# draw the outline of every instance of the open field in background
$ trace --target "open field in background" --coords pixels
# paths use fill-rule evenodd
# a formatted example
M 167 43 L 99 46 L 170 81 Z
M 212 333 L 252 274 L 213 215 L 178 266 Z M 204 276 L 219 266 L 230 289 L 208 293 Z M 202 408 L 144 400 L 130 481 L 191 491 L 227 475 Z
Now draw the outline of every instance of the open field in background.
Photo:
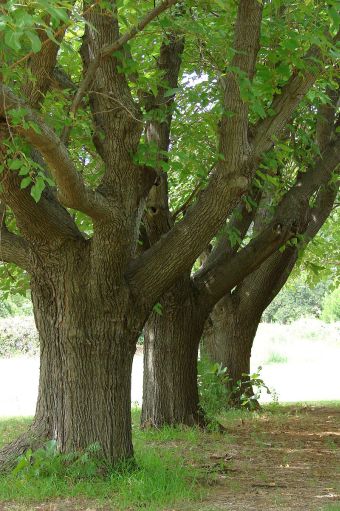
M 266 403 L 276 397 L 282 402 L 301 401 L 340 400 L 340 372 L 339 368 L 340 348 L 340 323 L 327 324 L 315 319 L 302 319 L 289 325 L 271 324 L 261 324 L 258 330 L 254 346 L 252 360 L 252 371 L 256 371 L 259 364 L 263 367 L 261 375 L 267 386 L 275 391 L 272 395 L 262 394 L 261 400 Z M 39 361 L 36 356 L 18 356 L 10 358 L 0 358 L 0 416 L 26 416 L 34 413 L 38 384 Z M 142 403 L 143 358 L 139 349 L 134 360 L 132 380 L 132 402 Z M 11 330 L 11 337 L 14 329 L 18 339 L 23 337 L 28 328 L 34 329 L 33 318 L 10 318 L 5 320 L 0 320 L 0 332 Z M 32 342 L 27 340 L 22 344 L 29 347 Z
M 262 377 L 267 386 L 277 392 L 278 400 L 282 402 L 301 401 L 336 400 L 340 399 L 340 322 L 328 324 L 316 319 L 301 319 L 289 325 L 273 324 L 260 324 L 256 337 L 253 350 L 251 364 L 251 370 L 255 372 L 260 364 L 263 368 Z M 261 399 L 263 401 L 269 401 L 274 397 L 263 393 Z

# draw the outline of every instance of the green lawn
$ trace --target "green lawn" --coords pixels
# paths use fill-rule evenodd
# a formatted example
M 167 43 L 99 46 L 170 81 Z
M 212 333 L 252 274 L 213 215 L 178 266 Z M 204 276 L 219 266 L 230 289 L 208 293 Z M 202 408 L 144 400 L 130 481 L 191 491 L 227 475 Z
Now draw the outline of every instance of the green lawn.
M 140 431 L 139 426 L 139 411 L 133 411 L 133 420 L 135 455 L 135 466 L 123 465 L 114 470 L 107 467 L 99 460 L 95 448 L 82 455 L 64 456 L 57 454 L 50 444 L 45 449 L 38 452 L 33 463 L 23 458 L 20 463 L 23 467 L 9 475 L 0 477 L 0 501 L 33 502 L 64 498 L 77 498 L 95 500 L 99 505 L 110 502 L 117 509 L 137 509 L 142 508 L 155 511 L 178 502 L 185 502 L 200 499 L 204 492 L 197 484 L 197 479 L 204 477 L 204 473 L 187 462 L 182 449 L 187 450 L 201 441 L 204 434 L 195 429 L 184 429 L 166 428 L 154 431 Z M 26 429 L 30 422 L 28 418 L 0 419 L 0 446 L 14 438 Z

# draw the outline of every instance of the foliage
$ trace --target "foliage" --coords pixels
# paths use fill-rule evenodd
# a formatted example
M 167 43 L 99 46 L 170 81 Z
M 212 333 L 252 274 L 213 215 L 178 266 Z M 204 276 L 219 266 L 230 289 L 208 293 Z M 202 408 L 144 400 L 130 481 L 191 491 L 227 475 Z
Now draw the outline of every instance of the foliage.
M 17 266 L 13 264 L 4 264 L 0 262 L 0 297 L 2 302 L 15 295 L 20 295 L 26 298 L 29 287 L 29 281 L 27 273 Z M 13 301 L 19 300 L 18 298 L 11 298 L 10 302 Z
M 2 319 L 0 321 L 0 357 L 10 357 L 16 355 L 21 355 L 25 354 L 31 356 L 37 355 L 39 352 L 39 340 L 37 332 L 32 315 L 27 317 L 13 317 Z
M 230 393 L 228 386 L 230 379 L 227 373 L 227 368 L 223 368 L 222 364 L 213 363 L 205 356 L 200 358 L 198 365 L 198 385 L 200 397 L 200 404 L 205 414 L 210 421 L 215 420 L 217 416 L 225 410 L 229 401 Z
M 325 322 L 330 323 L 334 321 L 340 321 L 340 288 L 337 288 L 331 293 L 325 296 L 323 304 L 323 308 L 322 312 L 321 317 Z
M 256 408 L 258 400 L 260 397 L 261 390 L 265 389 L 269 394 L 270 392 L 260 375 L 262 367 L 259 367 L 256 373 L 250 374 L 242 374 L 243 378 L 233 384 L 228 373 L 228 368 L 219 363 L 212 363 L 207 356 L 202 356 L 198 363 L 198 382 L 201 406 L 204 411 L 206 416 L 212 424 L 214 426 L 219 415 L 229 409 L 234 407 L 238 403 L 243 407 L 252 410 Z M 253 388 L 253 392 L 249 393 L 249 388 Z
M 322 310 L 322 302 L 328 287 L 328 282 L 321 281 L 312 288 L 305 282 L 303 276 L 301 276 L 287 284 L 270 304 L 265 311 L 262 317 L 262 322 L 287 324 L 303 317 L 312 317 L 319 318 Z
M 259 406 L 258 402 L 260 398 L 261 392 L 263 390 L 267 391 L 267 395 L 272 393 L 261 377 L 261 373 L 262 367 L 258 366 L 257 372 L 250 374 L 242 373 L 242 379 L 238 380 L 232 389 L 231 398 L 231 402 L 240 403 L 242 407 L 244 407 L 250 410 L 256 410 Z
M 27 316 L 32 314 L 32 305 L 30 300 L 23 296 L 19 294 L 15 294 L 9 295 L 6 299 L 0 291 L 0 318 L 5 318 L 11 316 Z
M 319 282 L 328 280 L 330 288 L 337 288 L 340 284 L 340 267 L 339 263 L 340 257 L 340 212 L 338 206 L 333 209 L 331 214 L 316 237 L 309 243 L 307 249 L 300 254 L 300 258 L 292 274 L 294 278 L 302 272 L 305 276 L 308 284 L 312 287 Z M 338 199 L 335 204 L 339 204 Z

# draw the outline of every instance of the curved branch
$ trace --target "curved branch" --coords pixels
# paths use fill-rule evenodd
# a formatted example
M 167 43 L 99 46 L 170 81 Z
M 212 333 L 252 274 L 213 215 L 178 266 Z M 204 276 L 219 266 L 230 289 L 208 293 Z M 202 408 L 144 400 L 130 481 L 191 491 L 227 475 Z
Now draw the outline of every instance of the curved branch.
M 10 128 L 29 141 L 41 153 L 50 170 L 58 189 L 58 197 L 65 206 L 77 209 L 93 217 L 98 217 L 107 214 L 108 208 L 106 201 L 99 193 L 91 190 L 86 187 L 82 177 L 77 171 L 70 157 L 66 148 L 52 129 L 47 125 L 43 121 L 29 106 L 18 98 L 7 86 L 0 84 L 0 116 L 6 117 L 6 119 L 11 119 L 10 111 L 21 108 L 25 109 L 26 113 L 24 117 L 28 127 L 16 126 Z
M 10 232 L 6 228 L 2 228 L 0 232 L 0 261 L 11 263 L 13 263 L 22 268 L 29 271 L 28 244 L 24 239 Z
M 245 247 L 228 259 L 226 264 L 224 254 L 219 260 L 212 269 L 201 271 L 194 279 L 196 286 L 203 291 L 202 298 L 213 306 L 228 292 L 238 284 L 248 275 L 258 268 L 266 259 L 293 235 L 290 224 L 283 229 L 280 224 L 273 222 Z

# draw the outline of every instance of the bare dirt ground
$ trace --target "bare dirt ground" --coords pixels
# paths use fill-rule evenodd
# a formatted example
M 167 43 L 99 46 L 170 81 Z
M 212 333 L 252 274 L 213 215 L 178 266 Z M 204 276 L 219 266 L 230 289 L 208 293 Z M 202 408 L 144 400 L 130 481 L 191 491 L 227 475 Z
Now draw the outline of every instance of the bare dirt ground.
M 207 490 L 203 500 L 167 508 L 159 511 L 278 511 L 340 511 L 340 407 L 286 407 L 284 411 L 243 418 L 235 417 L 225 422 L 226 431 L 225 435 L 203 434 L 196 445 L 174 444 L 174 448 L 182 450 L 187 459 L 187 463 L 202 470 L 202 478 L 198 483 Z M 86 502 L 79 500 L 60 501 L 30 505 L 9 503 L 0 505 L 0 511 L 115 511 L 112 505 L 98 505 L 94 502 Z
M 242 421 L 236 426 L 232 425 L 227 427 L 236 439 L 231 452 L 221 453 L 223 463 L 209 496 L 209 501 L 198 507 L 201 511 L 215 510 L 238 511 L 259 510 L 263 511 L 290 510 L 308 511 L 327 510 L 340 511 L 340 408 L 324 407 L 308 407 L 300 409 L 287 408 L 287 413 L 278 415 L 263 415 L 256 420 Z M 218 454 L 214 453 L 211 458 Z

